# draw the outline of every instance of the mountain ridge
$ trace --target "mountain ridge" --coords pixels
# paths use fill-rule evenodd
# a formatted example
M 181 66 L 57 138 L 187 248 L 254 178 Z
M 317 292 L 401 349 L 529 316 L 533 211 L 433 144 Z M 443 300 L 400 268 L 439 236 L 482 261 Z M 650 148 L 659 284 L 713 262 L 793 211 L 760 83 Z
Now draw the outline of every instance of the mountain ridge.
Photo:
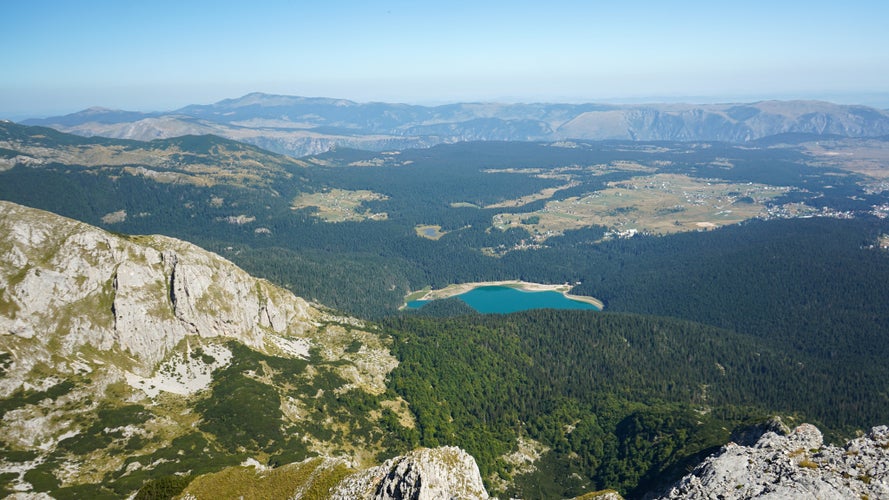
M 443 143 L 483 140 L 536 141 L 557 140 L 719 141 L 745 143 L 778 134 L 805 133 L 851 137 L 869 137 L 889 135 L 889 112 L 861 105 L 840 105 L 824 101 L 802 100 L 785 101 L 771 100 L 748 103 L 698 104 L 664 103 L 622 105 L 590 103 L 581 104 L 468 102 L 431 106 L 378 102 L 361 103 L 344 99 L 276 95 L 254 92 L 238 98 L 226 99 L 207 105 L 189 105 L 170 112 L 143 113 L 93 108 L 60 117 L 24 120 L 23 124 L 48 126 L 78 135 L 147 140 L 179 135 L 210 133 L 260 146 L 276 152 L 296 156 L 320 153 L 335 147 L 348 147 L 379 151 L 389 149 L 421 148 Z
M 299 164 L 295 159 L 266 151 L 258 147 L 211 134 L 189 134 L 143 141 L 128 139 L 109 139 L 99 136 L 85 137 L 62 132 L 52 128 L 39 126 L 25 126 L 10 122 L 0 122 L 0 171 L 12 168 L 18 163 L 36 166 L 52 164 L 62 164 L 71 166 L 78 170 L 111 168 L 153 178 L 161 182 L 183 182 L 198 185 L 226 184 L 241 187 L 265 188 L 275 179 L 290 177 Z
M 297 461 L 316 455 L 339 457 L 352 467 L 376 465 L 375 453 L 384 450 L 380 420 L 386 412 L 412 425 L 404 402 L 386 391 L 386 375 L 398 365 L 386 341 L 358 319 L 344 317 L 260 279 L 253 278 L 223 258 L 185 242 L 164 236 L 122 236 L 44 211 L 0 201 L 0 445 L 0 492 L 45 492 L 62 496 L 129 496 L 148 479 L 190 470 L 193 474 L 215 471 L 250 459 Z M 361 400 L 362 412 L 345 411 L 350 400 Z
M 228 261 L 188 243 L 161 236 L 120 237 L 79 222 L 7 202 L 0 202 L 0 226 L 8 236 L 4 243 L 3 306 L 10 314 L 2 318 L 2 329 L 16 338 L 48 342 L 51 336 L 64 334 L 63 351 L 71 356 L 86 344 L 100 350 L 119 350 L 132 358 L 131 368 L 139 375 L 150 375 L 165 357 L 188 336 L 233 338 L 255 349 L 263 350 L 276 344 L 264 338 L 265 333 L 299 337 L 311 330 L 322 314 L 316 308 L 267 282 L 250 278 Z M 163 297 L 167 304 L 160 306 L 154 302 Z

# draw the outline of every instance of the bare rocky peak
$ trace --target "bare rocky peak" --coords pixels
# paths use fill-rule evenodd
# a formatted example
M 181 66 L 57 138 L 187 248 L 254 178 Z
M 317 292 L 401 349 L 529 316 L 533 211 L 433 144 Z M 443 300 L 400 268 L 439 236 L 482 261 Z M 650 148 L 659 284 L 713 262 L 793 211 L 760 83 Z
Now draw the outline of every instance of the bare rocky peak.
M 772 431 L 765 432 L 751 447 L 729 443 L 717 454 L 705 460 L 689 475 L 684 477 L 661 498 L 678 499 L 741 499 L 758 498 L 781 499 L 814 499 L 889 498 L 889 426 L 874 427 L 868 434 L 849 442 L 843 447 L 824 445 L 821 432 L 813 425 L 803 424 L 785 435 Z
M 390 459 L 381 465 L 355 470 L 352 462 L 342 457 L 313 457 L 305 460 L 276 467 L 265 466 L 255 460 L 249 460 L 238 466 L 198 476 L 176 498 L 187 500 L 224 497 L 229 498 L 322 498 L 334 500 L 421 500 L 488 499 L 475 459 L 459 447 L 440 447 L 431 449 L 423 448 Z
M 0 202 L 0 340 L 17 358 L 16 349 L 28 345 L 31 354 L 43 349 L 44 355 L 67 359 L 83 354 L 85 346 L 105 355 L 117 353 L 128 371 L 147 377 L 178 344 L 190 336 L 200 339 L 233 339 L 261 352 L 303 351 L 304 357 L 315 340 L 317 324 L 324 314 L 304 300 L 263 280 L 255 279 L 223 258 L 180 240 L 159 236 L 122 237 L 79 222 L 7 202 Z M 24 371 L 28 363 L 20 363 Z M 12 387 L 0 392 L 8 394 Z
M 421 500 L 480 499 L 488 498 L 478 467 L 473 457 L 460 448 L 454 447 L 443 447 L 439 448 L 414 450 L 406 455 L 393 458 L 381 465 L 358 473 L 345 479 L 331 490 L 331 498 L 338 500 L 366 499 L 370 500 L 409 499 Z

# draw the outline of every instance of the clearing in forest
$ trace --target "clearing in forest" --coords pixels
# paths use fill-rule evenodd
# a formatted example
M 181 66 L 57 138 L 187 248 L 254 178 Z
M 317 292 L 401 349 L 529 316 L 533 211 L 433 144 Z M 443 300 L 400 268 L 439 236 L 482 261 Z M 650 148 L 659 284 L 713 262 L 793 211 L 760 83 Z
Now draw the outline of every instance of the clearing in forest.
M 608 183 L 608 188 L 581 196 L 548 202 L 543 209 L 529 213 L 503 213 L 493 216 L 493 226 L 502 230 L 512 227 L 522 227 L 529 231 L 538 242 L 563 233 L 567 230 L 598 225 L 607 227 L 614 235 L 630 235 L 639 232 L 662 234 L 714 228 L 766 215 L 766 203 L 787 192 L 789 188 L 750 183 L 729 183 L 724 181 L 700 179 L 678 174 L 657 174 Z
M 389 216 L 384 212 L 375 213 L 362 205 L 366 202 L 388 200 L 387 196 L 367 190 L 357 190 L 353 191 L 340 189 L 331 189 L 327 191 L 312 193 L 304 193 L 297 196 L 290 205 L 293 210 L 313 207 L 317 209 L 316 216 L 327 222 L 361 221 L 366 220 L 384 220 Z

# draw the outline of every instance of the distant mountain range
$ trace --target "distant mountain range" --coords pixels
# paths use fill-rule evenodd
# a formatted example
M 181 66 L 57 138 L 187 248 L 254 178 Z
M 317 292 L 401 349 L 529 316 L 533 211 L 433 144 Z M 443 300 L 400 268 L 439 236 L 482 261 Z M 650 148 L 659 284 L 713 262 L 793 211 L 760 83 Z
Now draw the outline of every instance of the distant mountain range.
M 444 143 L 500 140 L 517 141 L 577 139 L 582 140 L 706 141 L 747 142 L 774 135 L 793 133 L 823 136 L 872 137 L 889 135 L 889 111 L 864 106 L 842 105 L 818 101 L 764 101 L 746 104 L 649 104 L 635 105 L 534 103 L 530 104 L 460 103 L 432 107 L 389 103 L 359 103 L 342 99 L 300 97 L 253 93 L 236 99 L 226 99 L 210 105 L 190 105 L 175 111 L 148 113 L 92 108 L 65 116 L 25 120 L 22 124 L 46 126 L 79 135 L 144 140 L 191 135 L 213 134 L 259 146 L 275 152 L 296 156 L 320 153 L 336 147 L 349 147 L 374 151 L 423 147 Z

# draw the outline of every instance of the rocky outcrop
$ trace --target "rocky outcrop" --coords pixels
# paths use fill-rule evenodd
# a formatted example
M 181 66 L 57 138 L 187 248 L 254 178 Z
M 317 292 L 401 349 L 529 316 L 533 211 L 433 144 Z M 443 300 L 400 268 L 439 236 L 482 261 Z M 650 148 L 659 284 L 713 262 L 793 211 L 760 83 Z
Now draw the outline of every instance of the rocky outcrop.
M 360 416 L 330 419 L 328 413 L 342 415 L 337 399 L 359 393 L 384 394 L 387 374 L 397 366 L 386 338 L 366 329 L 363 321 L 337 315 L 243 271 L 225 259 L 187 243 L 168 237 L 118 235 L 43 211 L 0 201 L 0 411 L 0 473 L 10 486 L 4 489 L 34 496 L 72 485 L 89 486 L 190 459 L 186 453 L 167 455 L 165 450 L 181 440 L 218 441 L 260 407 L 278 446 L 308 450 L 304 454 L 346 456 L 336 463 L 365 465 L 382 446 L 375 438 L 357 438 L 353 449 L 343 445 L 342 430 L 360 427 L 373 437 L 382 435 L 378 422 L 384 404 Z M 217 390 L 219 380 L 227 382 L 223 394 L 238 394 L 237 398 L 216 397 L 229 413 L 219 414 L 198 405 Z M 220 431 L 205 422 L 226 421 L 232 414 L 240 416 L 232 427 L 223 424 Z M 314 409 L 326 391 L 335 395 L 320 411 Z M 29 474 L 40 467 L 49 481 L 33 481 Z M 389 408 L 408 408 L 401 399 L 388 399 Z M 214 446 L 211 461 L 227 451 Z M 136 480 L 117 492 L 139 486 Z M 251 446 L 251 432 L 244 439 L 245 447 Z M 274 430 L 287 429 L 283 438 Z
M 255 279 L 223 258 L 182 241 L 160 236 L 121 237 L 79 222 L 6 202 L 0 202 L 0 323 L 0 335 L 29 340 L 48 348 L 57 357 L 72 358 L 87 345 L 101 352 L 117 352 L 129 360 L 128 370 L 147 376 L 186 336 L 230 338 L 262 352 L 273 351 L 283 344 L 276 338 L 305 336 L 321 313 L 307 302 L 263 280 Z M 12 338 L 5 343 L 14 355 L 17 348 Z
M 418 449 L 404 456 L 396 457 L 387 461 L 383 465 L 366 470 L 348 477 L 331 490 L 331 498 L 343 500 L 361 499 L 386 500 L 426 500 L 481 499 L 488 498 L 479 470 L 474 458 L 460 448 L 452 447 L 443 447 L 432 449 Z
M 463 450 L 455 447 L 442 447 L 431 449 L 419 449 L 391 459 L 381 465 L 355 471 L 353 462 L 345 458 L 315 457 L 277 467 L 267 467 L 251 459 L 236 467 L 230 467 L 220 471 L 201 475 L 193 479 L 177 498 L 188 500 L 225 497 L 230 498 L 322 498 L 334 500 L 419 500 L 486 499 L 488 495 L 484 488 L 475 460 Z
M 689 475 L 684 477 L 661 498 L 678 499 L 742 499 L 757 498 L 790 499 L 813 499 L 889 498 L 889 426 L 874 427 L 868 434 L 849 442 L 843 447 L 824 445 L 821 432 L 812 425 L 802 424 L 785 436 L 771 430 L 765 433 L 751 446 L 729 443 L 717 454 L 705 460 Z

